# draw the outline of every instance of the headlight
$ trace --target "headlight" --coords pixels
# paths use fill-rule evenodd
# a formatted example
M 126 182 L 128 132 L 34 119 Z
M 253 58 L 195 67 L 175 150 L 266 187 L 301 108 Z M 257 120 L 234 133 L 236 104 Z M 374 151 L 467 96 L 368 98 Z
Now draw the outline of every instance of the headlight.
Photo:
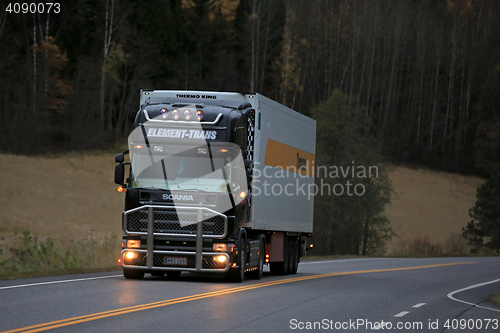
M 127 248 L 140 248 L 141 244 L 141 241 L 139 240 L 127 240 Z
M 225 252 L 227 248 L 226 244 L 220 243 L 214 243 L 213 246 L 213 251 L 218 252 Z
M 180 113 L 177 109 L 173 109 L 171 113 L 173 118 L 176 120 L 179 119 L 180 115 Z
M 184 119 L 186 120 L 190 120 L 192 116 L 192 114 L 190 110 L 186 109 L 183 112 Z

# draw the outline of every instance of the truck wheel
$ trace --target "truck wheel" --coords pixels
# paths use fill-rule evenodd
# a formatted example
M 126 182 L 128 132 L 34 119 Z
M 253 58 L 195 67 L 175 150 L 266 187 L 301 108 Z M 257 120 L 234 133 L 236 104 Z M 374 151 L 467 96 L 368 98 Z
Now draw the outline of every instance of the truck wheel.
M 265 239 L 261 238 L 259 246 L 260 247 L 259 262 L 257 270 L 256 270 L 249 272 L 248 277 L 253 279 L 257 279 L 258 280 L 262 278 L 263 272 L 263 268 L 265 252 Z
M 244 258 L 245 252 L 244 250 L 239 250 L 238 255 L 238 260 L 237 260 L 239 267 L 235 270 L 229 270 L 224 276 L 225 280 L 229 281 L 230 282 L 242 283 L 244 281 L 245 275 L 245 263 L 244 263 L 242 258 Z
M 127 268 L 123 268 L 123 274 L 126 279 L 142 279 L 144 276 L 144 271 L 133 269 Z
M 239 266 L 237 270 L 230 271 L 228 272 L 228 276 L 230 281 L 239 283 L 243 282 L 245 278 L 246 258 L 246 251 L 247 245 L 245 239 L 242 237 L 238 239 L 238 256 L 237 261 Z
M 300 243 L 299 239 L 293 238 L 293 250 L 292 248 L 293 254 L 293 262 L 292 267 L 291 274 L 296 274 L 298 270 L 299 259 Z
M 180 277 L 182 272 L 180 271 L 167 271 L 166 273 L 167 277 L 172 278 L 178 278 Z
M 151 276 L 156 277 L 163 277 L 165 274 L 165 272 L 161 271 L 152 271 L 154 272 L 150 272 Z

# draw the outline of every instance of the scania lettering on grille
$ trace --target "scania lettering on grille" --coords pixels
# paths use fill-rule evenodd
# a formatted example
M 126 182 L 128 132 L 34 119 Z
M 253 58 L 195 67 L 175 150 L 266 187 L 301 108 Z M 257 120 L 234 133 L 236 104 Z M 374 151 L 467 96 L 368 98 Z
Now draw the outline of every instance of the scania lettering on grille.
M 187 129 L 176 129 L 154 128 L 149 128 L 147 136 L 150 137 L 178 138 L 183 139 L 208 139 L 215 140 L 217 135 L 217 131 L 210 131 Z
M 163 200 L 179 200 L 190 201 L 194 201 L 193 196 L 191 195 L 177 195 L 167 194 L 163 194 Z

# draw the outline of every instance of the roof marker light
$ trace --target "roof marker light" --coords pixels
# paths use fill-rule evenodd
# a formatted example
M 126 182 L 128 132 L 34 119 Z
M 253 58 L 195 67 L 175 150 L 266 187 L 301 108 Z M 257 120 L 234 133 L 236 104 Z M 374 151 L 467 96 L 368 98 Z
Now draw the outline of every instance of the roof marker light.
M 174 119 L 175 120 L 179 119 L 180 115 L 180 113 L 177 109 L 173 109 L 171 113 Z
M 190 120 L 192 118 L 192 114 L 190 110 L 186 109 L 183 112 L 183 116 L 185 120 Z
M 196 114 L 198 121 L 202 121 L 201 120 L 204 116 L 204 112 L 201 110 L 197 110 Z

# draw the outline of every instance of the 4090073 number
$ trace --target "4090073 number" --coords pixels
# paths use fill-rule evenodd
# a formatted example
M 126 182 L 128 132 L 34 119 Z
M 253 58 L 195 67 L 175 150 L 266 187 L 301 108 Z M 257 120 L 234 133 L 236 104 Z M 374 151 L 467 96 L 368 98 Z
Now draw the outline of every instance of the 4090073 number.
M 474 330 L 491 329 L 495 330 L 499 329 L 499 319 L 451 319 L 453 320 L 448 319 L 443 326 L 443 327 L 447 329 L 460 330 L 465 330 L 469 331 Z
M 9 3 L 6 8 L 5 11 L 9 13 L 19 14 L 20 13 L 33 13 L 31 14 L 37 13 L 41 14 L 48 13 L 60 13 L 61 9 L 61 3 Z

